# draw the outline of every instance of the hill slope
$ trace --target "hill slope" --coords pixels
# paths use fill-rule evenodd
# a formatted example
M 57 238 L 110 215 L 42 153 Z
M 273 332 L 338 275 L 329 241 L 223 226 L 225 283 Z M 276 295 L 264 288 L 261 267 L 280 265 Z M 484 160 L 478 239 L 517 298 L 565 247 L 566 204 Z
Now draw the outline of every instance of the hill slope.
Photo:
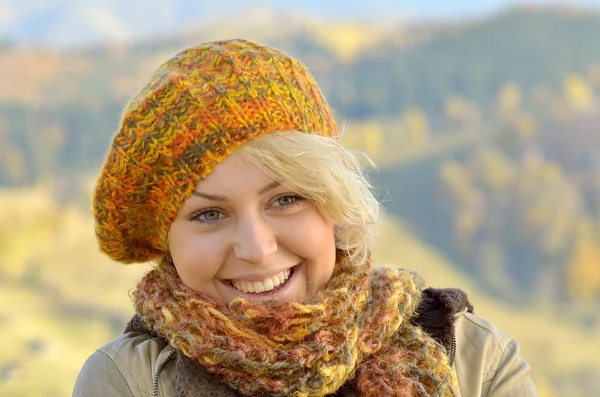
M 499 88 L 507 82 L 516 82 L 527 94 L 537 87 L 547 85 L 560 90 L 563 78 L 570 73 L 586 74 L 591 67 L 600 65 L 600 41 L 596 39 L 600 34 L 600 14 L 582 11 L 562 12 L 553 9 L 541 10 L 515 10 L 478 22 L 439 31 L 427 41 L 414 47 L 394 47 L 388 42 L 374 45 L 347 68 L 342 68 L 333 80 L 333 106 L 347 116 L 367 117 L 396 114 L 407 105 L 417 105 L 431 114 L 439 116 L 443 110 L 443 100 L 452 95 L 458 95 L 472 100 L 488 113 L 494 103 Z M 355 92 L 363 94 L 350 104 L 345 99 L 347 81 L 352 81 Z

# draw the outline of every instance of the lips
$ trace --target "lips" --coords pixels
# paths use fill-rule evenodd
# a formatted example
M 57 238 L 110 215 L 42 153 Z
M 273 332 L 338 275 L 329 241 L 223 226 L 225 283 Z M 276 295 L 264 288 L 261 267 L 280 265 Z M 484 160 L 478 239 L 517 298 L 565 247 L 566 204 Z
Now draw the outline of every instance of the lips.
M 291 274 L 291 269 L 288 269 L 273 276 L 260 281 L 231 280 L 231 283 L 234 288 L 245 293 L 261 293 L 270 291 L 281 285 L 285 284 L 289 278 Z

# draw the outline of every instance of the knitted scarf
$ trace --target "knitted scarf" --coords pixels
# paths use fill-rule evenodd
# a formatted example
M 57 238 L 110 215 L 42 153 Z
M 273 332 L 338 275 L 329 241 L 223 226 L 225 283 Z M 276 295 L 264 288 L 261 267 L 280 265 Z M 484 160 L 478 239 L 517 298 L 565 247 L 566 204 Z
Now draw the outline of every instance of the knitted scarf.
M 418 326 L 410 323 L 421 300 L 422 281 L 414 272 L 393 268 L 373 268 L 370 260 L 359 266 L 352 264 L 346 256 L 339 253 L 334 273 L 327 287 L 305 302 L 256 302 L 239 298 L 228 304 L 219 302 L 184 285 L 173 266 L 164 262 L 144 276 L 133 293 L 138 316 L 149 329 L 168 340 L 170 344 L 243 395 L 280 396 L 324 396 L 334 393 L 350 379 L 359 395 L 414 396 L 454 396 L 457 381 L 443 348 Z

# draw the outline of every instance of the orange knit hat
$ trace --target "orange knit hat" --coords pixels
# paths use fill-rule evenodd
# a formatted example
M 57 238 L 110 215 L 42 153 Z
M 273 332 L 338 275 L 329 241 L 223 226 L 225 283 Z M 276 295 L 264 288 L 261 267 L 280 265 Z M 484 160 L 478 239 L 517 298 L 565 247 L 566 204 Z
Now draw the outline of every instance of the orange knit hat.
M 302 64 L 277 50 L 242 40 L 231 40 L 206 43 L 181 51 L 157 70 L 149 82 L 128 104 L 123 113 L 118 132 L 114 138 L 98 181 L 94 196 L 94 213 L 96 221 L 96 233 L 101 250 L 113 259 L 124 263 L 145 262 L 167 254 L 167 233 L 180 208 L 202 179 L 237 147 L 257 136 L 268 132 L 294 130 L 328 136 L 337 135 L 337 129 L 329 107 L 313 78 Z

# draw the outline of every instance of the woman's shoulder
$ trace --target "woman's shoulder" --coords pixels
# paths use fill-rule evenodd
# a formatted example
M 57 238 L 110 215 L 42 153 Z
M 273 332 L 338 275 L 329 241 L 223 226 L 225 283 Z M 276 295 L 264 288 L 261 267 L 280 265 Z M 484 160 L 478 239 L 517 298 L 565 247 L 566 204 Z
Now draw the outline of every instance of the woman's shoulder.
M 159 374 L 163 377 L 167 371 L 175 369 L 166 364 L 172 363 L 171 359 L 176 351 L 162 339 L 138 332 L 128 332 L 96 350 L 86 361 L 79 375 L 74 389 L 73 396 L 136 396 L 153 396 L 154 377 Z
M 520 348 L 518 344 L 512 337 L 500 330 L 490 322 L 465 310 L 455 315 L 455 330 L 456 352 L 454 364 L 462 396 L 483 395 L 498 397 L 509 396 L 538 396 L 530 377 L 530 367 L 520 354 Z
M 141 359 L 145 360 L 156 361 L 161 354 L 165 349 L 169 351 L 173 350 L 163 338 L 153 336 L 143 332 L 127 332 L 114 340 L 99 348 L 98 351 L 103 353 L 113 359 L 127 361 L 133 359 Z
M 512 337 L 502 331 L 489 321 L 472 313 L 465 310 L 455 315 L 455 330 L 457 339 L 468 341 L 472 346 L 485 347 L 485 350 L 500 351 L 504 350 L 510 343 L 514 341 Z
M 520 396 L 538 396 L 530 377 L 530 366 L 521 358 L 519 345 L 515 340 L 488 321 L 475 315 L 466 293 L 459 289 L 449 288 L 436 289 L 430 287 L 424 291 L 415 321 L 431 336 L 441 342 L 448 352 L 457 374 L 461 395 L 466 396 L 485 395 L 491 397 Z

